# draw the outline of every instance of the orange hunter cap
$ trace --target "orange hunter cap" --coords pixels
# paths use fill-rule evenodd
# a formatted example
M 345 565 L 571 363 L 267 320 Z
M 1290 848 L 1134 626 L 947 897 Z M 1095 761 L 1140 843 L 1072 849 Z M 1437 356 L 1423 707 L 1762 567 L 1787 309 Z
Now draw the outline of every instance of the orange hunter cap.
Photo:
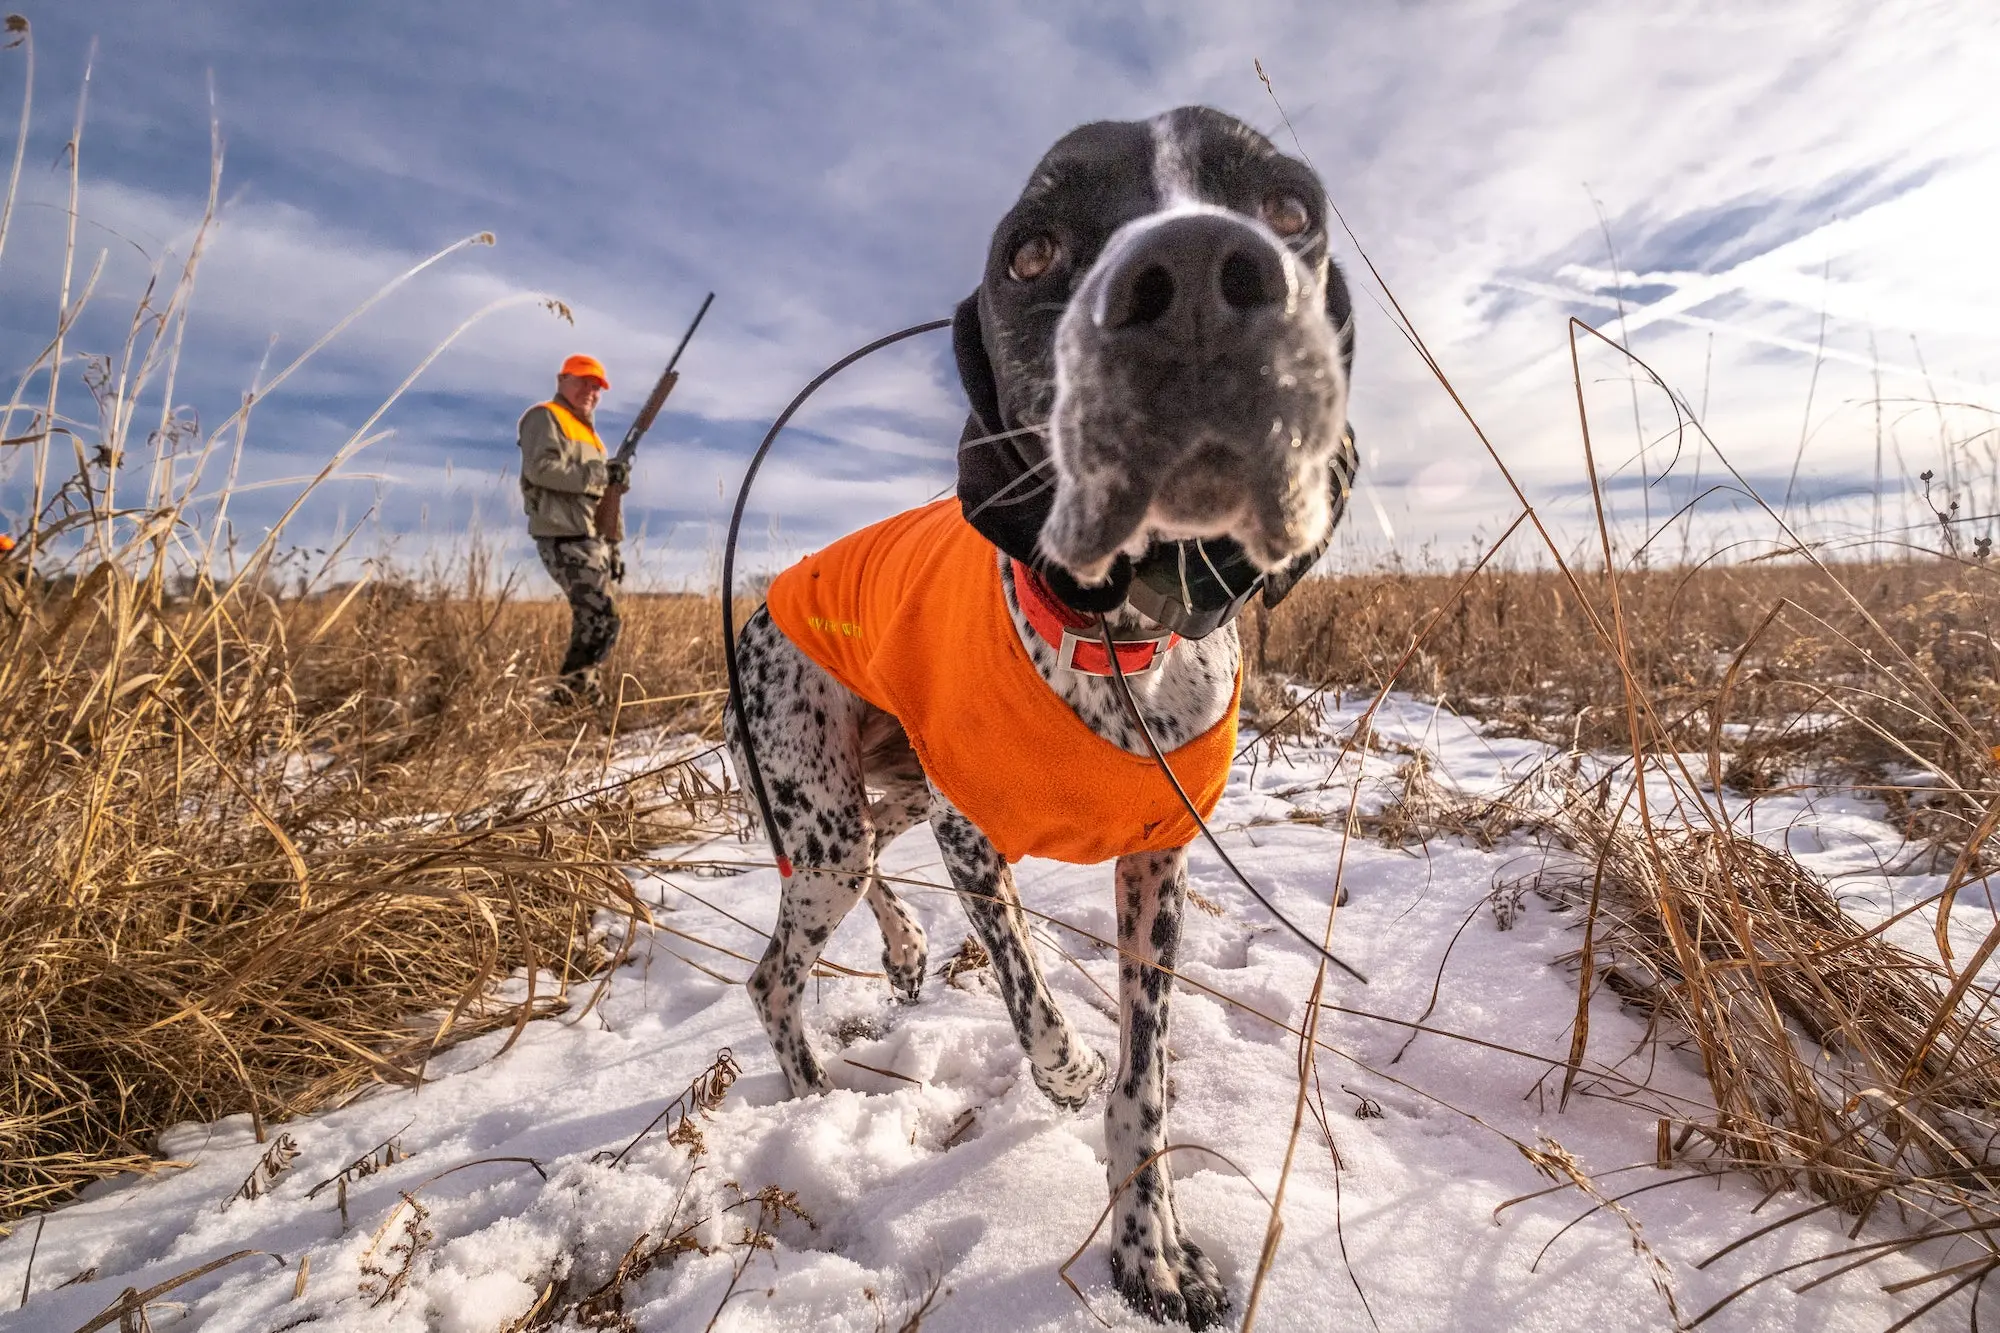
M 12 551 L 15 547 L 15 543 L 11 536 L 5 533 L 0 533 L 0 554 L 4 554 Z
M 563 364 L 560 373 L 564 375 L 595 379 L 607 390 L 611 387 L 608 376 L 602 363 L 597 359 L 587 355 L 577 354 L 567 358 Z

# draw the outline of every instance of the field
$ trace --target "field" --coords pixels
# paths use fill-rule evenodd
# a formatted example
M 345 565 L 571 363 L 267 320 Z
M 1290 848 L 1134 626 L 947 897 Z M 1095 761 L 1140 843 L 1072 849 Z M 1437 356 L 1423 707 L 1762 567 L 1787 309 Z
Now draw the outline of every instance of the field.
M 713 749 L 720 672 L 713 601 L 635 597 L 618 659 L 625 709 L 587 716 L 542 705 L 562 608 L 499 589 L 474 565 L 451 576 L 289 592 L 246 585 L 178 597 L 108 568 L 65 587 L 9 591 L 4 836 L 19 849 L 0 946 L 7 1059 L 2 1264 L 35 1299 L 9 1327 L 54 1327 L 243 1249 L 279 1252 L 159 1295 L 232 1329 L 309 1315 L 326 1326 L 554 1327 L 606 1282 L 642 1327 L 700 1327 L 736 1284 L 776 1291 L 757 1308 L 861 1329 L 932 1298 L 935 1327 L 976 1327 L 980 1300 L 1027 1302 L 1032 1326 L 1089 1326 L 1053 1271 L 1088 1231 L 1091 1116 L 1059 1118 L 1017 1088 L 1018 1055 L 976 966 L 937 979 L 912 1015 L 889 1012 L 859 920 L 838 937 L 814 1017 L 854 1088 L 820 1112 L 784 1103 L 739 981 L 774 889 Z M 1194 883 L 1221 913 L 1194 921 L 1177 1129 L 1189 1142 L 1226 1144 L 1249 1181 L 1212 1162 L 1181 1166 L 1240 1300 L 1258 1270 L 1259 1196 L 1279 1179 L 1297 1087 L 1297 1032 L 1321 1025 L 1281 1246 L 1260 1317 L 1278 1328 L 1327 1281 L 1390 1327 L 1436 1327 L 1497 1299 L 1516 1312 L 1633 1300 L 1634 1328 L 1692 1315 L 1773 1267 L 1851 1248 L 1840 1227 L 1861 1225 L 1878 1263 L 1796 1310 L 1767 1283 L 1729 1310 L 1757 1327 L 1803 1315 L 1881 1328 L 1975 1272 L 1969 1243 L 1911 1239 L 1981 1217 L 1991 1035 L 1974 1013 L 1988 908 L 1979 869 L 1992 781 L 1953 714 L 1983 716 L 1995 682 L 1990 571 L 1930 559 L 1819 572 L 1780 564 L 1645 573 L 1622 584 L 1643 726 L 1678 740 L 1649 748 L 1646 817 L 1630 810 L 1628 680 L 1557 573 L 1517 570 L 1352 575 L 1314 580 L 1250 636 L 1266 667 L 1251 695 L 1267 739 L 1248 749 L 1217 827 L 1290 913 L 1311 924 L 1336 874 L 1356 893 L 1334 935 L 1374 984 L 1318 990 L 1310 963 L 1200 854 Z M 1050 865 L 1023 875 L 1069 1006 L 1105 1041 L 1106 907 L 1092 875 Z M 639 1150 L 650 1185 L 593 1224 L 573 1207 L 614 1187 L 590 1154 L 617 1149 L 727 1045 L 742 1076 L 682 1141 Z M 1527 1271 L 1550 1232 L 1611 1196 L 1657 1145 L 1671 1180 L 1714 1183 L 1661 1212 L 1635 1201 L 1570 1234 L 1578 1252 L 1545 1279 Z M 1491 1275 L 1449 1282 L 1406 1255 L 1424 1231 L 1491 1248 Z M 341 1228 L 308 1189 L 392 1138 L 414 1160 L 353 1181 Z M 1842 1101 L 1911 1060 L 1923 1069 L 1901 1112 L 1921 1135 Z M 1564 1187 L 1490 1243 L 1477 1216 L 1535 1188 L 1538 1168 Z M 965 932 L 946 893 L 914 890 L 941 965 Z M 1715 1271 L 1690 1265 L 1781 1215 L 1805 1218 Z M 446 1167 L 498 1157 L 525 1179 L 414 1186 Z M 1730 915 L 1754 919 L 1764 965 L 1746 1002 Z M 898 873 L 936 885 L 935 853 L 921 829 L 897 843 Z M 938 1240 L 940 1196 L 954 1216 L 1018 1228 L 957 1246 Z M 1840 952 L 1888 942 L 1871 990 L 1841 984 Z M 692 1188 L 698 1142 L 756 1202 Z M 1956 974 L 1939 959 L 1928 901 L 1952 887 Z M 1707 859 L 1681 835 L 1707 802 L 1732 829 Z M 1076 1206 L 1052 1212 L 1025 1184 L 1050 1170 L 1075 1175 Z M 367 1277 L 423 1206 L 402 1279 Z M 1848 906 L 1837 921 L 1798 909 L 1801 875 Z M 1101 1315 L 1120 1318 L 1087 1256 L 1072 1271 Z M 1830 577 L 1889 609 L 1878 639 Z M 1353 1282 L 1313 1267 L 1345 1235 Z M 311 1252 L 306 1304 L 287 1310 L 302 1246 Z M 1785 1018 L 1755 1029 L 1742 1006 L 1763 995 Z M 1837 1075 L 1814 1067 L 1812 1032 L 1839 1054 Z M 740 1244 L 760 1233 L 777 1249 L 772 1271 Z M 1875 1288 L 1944 1274 L 1894 1300 Z M 1670 919 L 1719 939 L 1674 940 Z M 1604 872 L 1579 897 L 1575 864 Z
M 563 1329 L 1146 1327 L 1105 1281 L 1098 1109 L 1063 1117 L 1036 1094 L 924 828 L 888 853 L 931 938 L 934 974 L 916 1007 L 889 1005 L 865 913 L 838 932 L 811 990 L 815 1039 L 838 1058 L 835 1094 L 789 1102 L 740 984 L 761 951 L 778 881 L 720 749 L 720 605 L 709 595 L 632 595 L 605 710 L 547 703 L 567 612 L 475 541 L 424 569 L 300 552 L 279 525 L 238 547 L 226 511 L 253 409 L 197 432 L 169 406 L 203 238 L 179 271 L 161 272 L 118 355 L 65 353 L 70 309 L 38 364 L 48 398 L 7 412 L 4 477 L 31 496 L 19 544 L 0 564 L 0 1330 Z M 1941 514 L 1920 542 L 1829 546 L 1789 531 L 1700 559 L 1638 561 L 1612 537 L 1579 559 L 1522 520 L 1464 562 L 1337 571 L 1247 621 L 1246 732 L 1215 832 L 1278 907 L 1370 977 L 1365 987 L 1323 970 L 1199 847 L 1173 1046 L 1177 1173 L 1189 1223 L 1230 1284 L 1237 1327 L 1974 1328 L 2000 1255 L 2000 1043 L 1990 1011 L 2000 909 L 1989 889 L 2000 810 L 2000 578 Z M 1092 1041 L 1112 1044 L 1116 969 L 1106 872 L 1026 862 L 1020 876 L 1053 985 Z M 58 413 L 59 379 L 82 361 L 95 422 Z M 327 461 L 321 482 L 364 444 L 380 413 Z

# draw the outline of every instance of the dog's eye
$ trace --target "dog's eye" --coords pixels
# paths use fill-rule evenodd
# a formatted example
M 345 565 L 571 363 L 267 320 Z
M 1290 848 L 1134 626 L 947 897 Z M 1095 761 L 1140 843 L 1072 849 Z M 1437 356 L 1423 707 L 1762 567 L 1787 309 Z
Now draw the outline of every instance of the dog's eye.
M 1009 276 L 1018 281 L 1032 281 L 1046 274 L 1055 264 L 1059 254 L 1059 247 L 1054 238 L 1045 233 L 1038 233 L 1021 242 L 1014 252 L 1010 262 Z
M 1305 203 L 1295 195 L 1282 192 L 1273 192 L 1264 198 L 1261 208 L 1261 217 L 1280 238 L 1292 238 L 1302 233 L 1311 225 L 1311 215 Z

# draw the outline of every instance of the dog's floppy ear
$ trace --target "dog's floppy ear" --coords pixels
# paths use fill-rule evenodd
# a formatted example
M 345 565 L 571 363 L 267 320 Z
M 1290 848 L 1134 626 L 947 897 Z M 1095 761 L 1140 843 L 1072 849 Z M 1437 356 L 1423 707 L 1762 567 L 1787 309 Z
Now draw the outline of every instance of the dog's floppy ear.
M 979 308 L 979 295 L 976 291 L 956 306 L 952 327 L 953 346 L 957 367 L 973 413 L 977 419 L 984 435 L 996 435 L 1003 429 L 996 378 L 984 344 Z

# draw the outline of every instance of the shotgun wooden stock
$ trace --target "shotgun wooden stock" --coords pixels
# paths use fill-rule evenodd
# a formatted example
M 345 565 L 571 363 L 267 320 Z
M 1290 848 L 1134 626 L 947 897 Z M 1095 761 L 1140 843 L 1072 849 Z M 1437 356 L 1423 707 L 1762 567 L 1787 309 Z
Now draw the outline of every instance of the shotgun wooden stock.
M 639 438 L 650 428 L 678 380 L 678 372 L 669 368 L 658 381 L 639 413 L 615 457 L 629 466 Z M 623 540 L 622 499 L 629 486 L 608 484 L 597 503 L 594 519 L 599 538 L 615 543 Z

